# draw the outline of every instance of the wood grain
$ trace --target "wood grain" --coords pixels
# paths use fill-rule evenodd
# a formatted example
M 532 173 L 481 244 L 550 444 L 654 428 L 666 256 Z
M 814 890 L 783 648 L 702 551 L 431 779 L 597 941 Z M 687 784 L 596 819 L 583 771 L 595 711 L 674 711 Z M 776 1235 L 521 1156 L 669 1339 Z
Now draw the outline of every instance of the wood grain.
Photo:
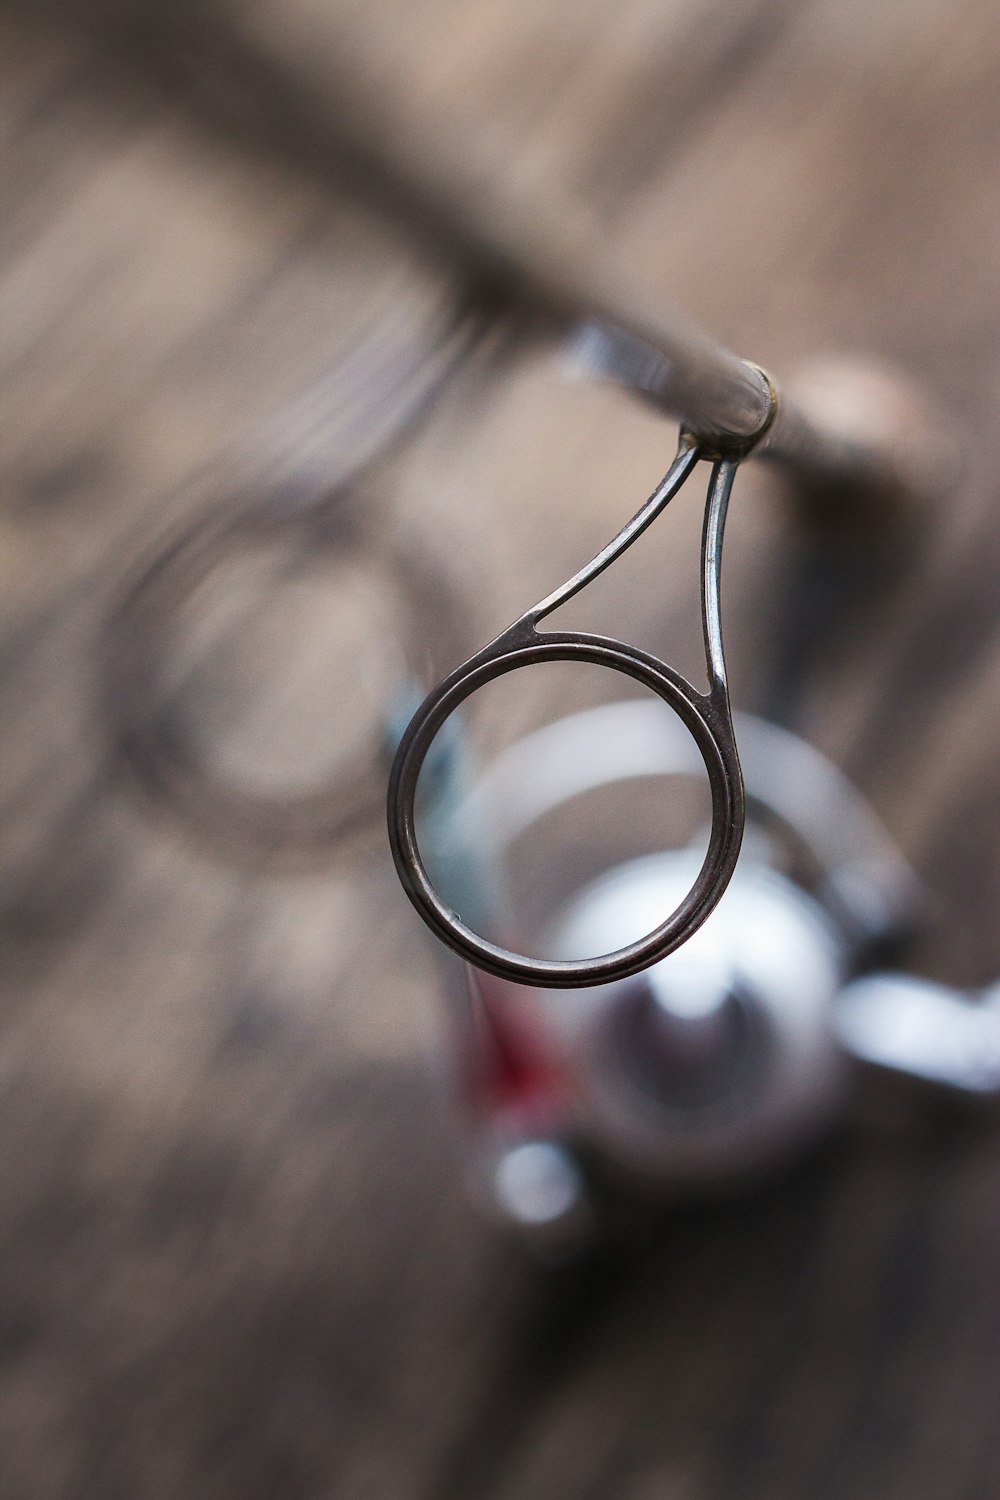
M 393 337 L 420 344 L 451 280 L 344 191 L 326 136 L 346 58 L 422 134 L 461 137 L 487 171 L 509 170 L 599 223 L 616 255 L 719 336 L 782 374 L 806 356 L 844 347 L 899 360 L 930 383 L 967 436 L 968 472 L 958 493 L 919 519 L 895 566 L 834 568 L 832 602 L 804 631 L 794 585 L 809 560 L 763 475 L 746 475 L 728 546 L 726 620 L 738 701 L 765 703 L 792 631 L 802 672 L 796 723 L 855 774 L 926 878 L 935 904 L 913 962 L 959 984 L 1000 973 L 995 901 L 1000 888 L 998 444 L 999 33 L 987 4 L 674 5 L 405 3 L 47 4 L 0 13 L 0 246 L 2 469 L 3 908 L 8 992 L 1 1030 L 0 1494 L 32 1500 L 300 1497 L 562 1500 L 984 1500 L 1000 1491 L 1000 1132 L 994 1120 L 872 1100 L 801 1168 L 732 1202 L 672 1207 L 601 1263 L 552 1274 L 527 1263 L 472 1211 L 427 1059 L 437 1040 L 438 971 L 392 879 L 378 834 L 293 877 L 253 858 L 229 863 L 152 811 L 117 773 L 96 708 L 102 632 L 125 583 L 178 525 L 242 502 L 259 470 L 294 472 L 302 451 L 286 404 L 322 381 L 352 422 L 351 389 L 336 380 L 344 354 L 396 307 Z M 370 546 L 382 558 L 394 536 L 465 578 L 464 618 L 476 641 L 583 560 L 660 474 L 673 434 L 616 395 L 562 384 L 554 360 L 533 350 L 456 390 L 390 471 L 371 511 Z M 204 731 L 260 753 L 261 777 L 317 769 L 261 735 L 272 701 L 311 725 L 331 660 L 322 582 L 299 593 L 287 618 L 208 592 L 183 625 L 175 687 Z M 662 649 L 685 670 L 697 664 L 694 507 L 576 604 L 577 618 Z M 445 660 L 456 642 L 433 621 L 423 645 Z

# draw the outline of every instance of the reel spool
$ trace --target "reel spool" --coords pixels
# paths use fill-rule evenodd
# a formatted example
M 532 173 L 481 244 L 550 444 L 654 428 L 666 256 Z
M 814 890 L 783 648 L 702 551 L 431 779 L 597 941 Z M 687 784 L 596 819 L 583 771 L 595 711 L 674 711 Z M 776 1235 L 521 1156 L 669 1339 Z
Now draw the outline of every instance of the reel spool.
M 911 931 L 921 903 L 917 879 L 857 790 L 820 753 L 784 729 L 747 715 L 735 715 L 747 794 L 747 838 L 738 868 L 717 908 L 687 943 L 640 974 L 584 989 L 531 989 L 468 970 L 476 1020 L 480 1185 L 492 1213 L 546 1244 L 574 1243 L 596 1223 L 587 1174 L 593 1162 L 645 1193 L 700 1192 L 750 1179 L 786 1163 L 816 1138 L 844 1102 L 854 1064 L 865 1063 L 971 1094 L 1000 1091 L 1000 991 L 991 992 L 987 1004 L 917 979 L 872 972 L 874 961 Z M 493 763 L 436 827 L 439 851 L 453 855 L 473 837 L 488 848 L 491 885 L 468 891 L 469 867 L 451 866 L 475 910 L 503 906 L 497 869 L 512 846 L 551 811 L 594 789 L 639 778 L 698 775 L 699 757 L 683 728 L 651 701 L 627 701 L 568 716 L 520 739 Z M 546 926 L 545 950 L 559 957 L 618 945 L 686 890 L 701 856 L 691 847 L 626 860 L 568 895 Z M 512 1046 L 533 1060 L 520 1093 L 505 1056 L 507 1088 L 489 1093 L 490 1060 Z

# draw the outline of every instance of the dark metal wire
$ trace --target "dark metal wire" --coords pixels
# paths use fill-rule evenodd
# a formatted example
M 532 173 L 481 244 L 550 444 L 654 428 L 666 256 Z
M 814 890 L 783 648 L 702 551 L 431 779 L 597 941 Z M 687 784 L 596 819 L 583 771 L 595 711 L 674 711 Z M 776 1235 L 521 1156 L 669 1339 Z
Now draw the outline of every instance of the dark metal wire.
M 357 558 L 362 542 L 350 518 L 346 495 L 342 521 L 320 533 L 313 518 L 281 519 L 258 512 L 223 519 L 211 515 L 164 546 L 122 594 L 107 621 L 101 650 L 102 708 L 115 763 L 151 802 L 180 818 L 199 839 L 231 854 L 271 859 L 314 854 L 343 839 L 370 819 L 381 798 L 376 757 L 366 751 L 339 767 L 330 780 L 297 794 L 271 794 L 254 790 L 218 769 L 166 684 L 182 611 L 217 568 L 251 550 L 291 546 L 294 553 L 313 562 L 325 555 L 338 562 Z M 401 580 L 393 579 L 393 592 L 400 593 Z
M 700 692 L 670 666 L 636 647 L 607 637 L 578 632 L 538 632 L 537 624 L 584 588 L 632 545 L 672 500 L 705 454 L 691 434 L 682 433 L 677 456 L 660 485 L 628 524 L 576 575 L 525 613 L 492 642 L 453 672 L 426 698 L 402 737 L 390 776 L 388 799 L 389 838 L 398 874 L 410 900 L 432 930 L 466 960 L 491 973 L 518 983 L 547 987 L 577 987 L 604 983 L 634 974 L 678 947 L 704 922 L 721 897 L 735 868 L 744 826 L 744 792 L 730 710 L 720 619 L 721 553 L 727 506 L 739 458 L 714 456 L 702 536 L 702 619 L 709 692 Z M 437 894 L 417 846 L 415 806 L 421 767 L 438 734 L 454 711 L 478 690 L 504 674 L 546 661 L 588 662 L 624 674 L 647 687 L 673 708 L 690 732 L 703 758 L 712 798 L 712 830 L 704 862 L 689 893 L 675 911 L 647 936 L 613 953 L 574 962 L 535 959 L 500 946 L 477 933 Z
M 368 518 L 379 494 L 378 471 L 412 435 L 483 336 L 483 320 L 467 301 L 450 300 L 437 325 L 412 347 L 387 359 L 380 348 L 381 331 L 355 348 L 332 372 L 257 436 L 264 461 L 245 491 L 227 489 L 210 508 L 158 547 L 121 586 L 105 621 L 99 646 L 99 711 L 115 763 L 153 804 L 177 817 L 201 841 L 230 857 L 286 863 L 328 857 L 361 831 L 375 827 L 383 803 L 386 742 L 394 717 L 408 714 L 421 689 L 405 676 L 370 741 L 322 783 L 299 793 L 267 793 L 245 786 L 213 764 L 165 687 L 182 611 L 217 569 L 254 550 L 289 546 L 303 557 L 358 561 L 383 573 L 403 615 L 406 638 L 419 639 L 433 603 L 436 633 L 445 632 L 461 613 L 455 581 L 424 555 L 404 554 Z M 337 423 L 344 392 L 364 398 L 365 430 L 340 433 Z

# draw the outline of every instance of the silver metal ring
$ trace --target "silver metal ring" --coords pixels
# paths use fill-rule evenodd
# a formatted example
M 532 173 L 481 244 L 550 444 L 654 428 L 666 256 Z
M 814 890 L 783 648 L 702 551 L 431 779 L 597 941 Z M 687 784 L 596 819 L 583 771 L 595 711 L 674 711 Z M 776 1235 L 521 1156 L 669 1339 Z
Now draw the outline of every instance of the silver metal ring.
M 709 690 L 702 694 L 667 664 L 633 646 L 608 638 L 584 633 L 537 632 L 537 623 L 578 593 L 636 541 L 682 487 L 701 457 L 697 439 L 682 431 L 677 455 L 667 474 L 635 516 L 582 570 L 528 611 L 506 631 L 449 676 L 421 705 L 401 739 L 389 781 L 388 824 L 391 850 L 404 891 L 431 929 L 466 960 L 509 981 L 543 987 L 568 988 L 601 984 L 637 973 L 678 947 L 702 924 L 720 899 L 733 872 L 741 843 L 745 816 L 744 792 L 728 697 L 720 620 L 721 549 L 729 496 L 738 459 L 716 459 L 708 489 L 702 537 L 701 581 L 702 617 Z M 708 774 L 712 803 L 712 829 L 706 857 L 688 895 L 677 909 L 647 936 L 613 953 L 576 962 L 533 959 L 484 939 L 441 899 L 431 882 L 416 841 L 415 806 L 420 769 L 435 738 L 450 715 L 477 690 L 503 674 L 544 661 L 584 661 L 616 671 L 646 686 L 676 712 L 696 742 Z
M 698 693 L 684 678 L 656 658 L 614 639 L 579 633 L 540 633 L 521 623 L 451 675 L 424 702 L 401 741 L 390 780 L 390 844 L 399 876 L 408 896 L 432 930 L 464 958 L 488 972 L 518 983 L 557 988 L 595 985 L 633 975 L 678 947 L 703 923 L 718 902 L 735 867 L 743 831 L 744 801 L 738 758 L 727 715 L 715 696 Z M 622 673 L 648 688 L 671 707 L 689 730 L 704 762 L 712 797 L 712 832 L 703 864 L 686 899 L 651 934 L 611 954 L 573 962 L 534 959 L 492 943 L 474 931 L 437 895 L 418 849 L 415 825 L 415 801 L 420 770 L 433 741 L 447 718 L 473 693 L 504 674 L 545 661 L 586 662 Z

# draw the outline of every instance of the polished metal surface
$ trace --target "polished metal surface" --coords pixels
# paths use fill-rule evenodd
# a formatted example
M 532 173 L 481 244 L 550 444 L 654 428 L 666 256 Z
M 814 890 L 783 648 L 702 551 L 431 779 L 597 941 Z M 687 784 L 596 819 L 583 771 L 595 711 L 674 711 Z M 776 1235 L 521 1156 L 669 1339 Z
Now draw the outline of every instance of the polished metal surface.
M 875 973 L 857 978 L 839 995 L 834 1018 L 841 1045 L 859 1061 L 963 1094 L 997 1097 L 1000 1093 L 1000 984 L 974 995 L 912 975 L 900 973 Z
M 671 667 L 637 648 L 609 638 L 577 632 L 539 632 L 536 625 L 600 574 L 640 536 L 682 487 L 703 455 L 697 441 L 683 433 L 677 455 L 662 483 L 621 532 L 582 571 L 530 609 L 496 639 L 462 665 L 425 699 L 402 737 L 391 772 L 388 801 L 389 838 L 397 871 L 409 898 L 431 929 L 465 959 L 494 974 L 514 982 L 549 987 L 572 987 L 601 984 L 639 972 L 678 947 L 703 923 L 722 895 L 735 867 L 743 832 L 744 792 L 732 723 L 722 642 L 719 598 L 722 542 L 728 501 L 738 461 L 716 459 L 709 484 L 702 538 L 702 620 L 709 684 L 708 693 L 699 692 Z M 712 828 L 707 853 L 688 893 L 672 913 L 643 938 L 602 956 L 578 961 L 534 959 L 493 943 L 474 931 L 434 887 L 418 847 L 415 809 L 421 766 L 444 723 L 473 693 L 504 674 L 545 661 L 583 661 L 621 673 L 649 688 L 675 710 L 700 752 L 711 788 Z
M 627 1195 L 722 1192 L 775 1170 L 809 1148 L 850 1106 L 860 1067 L 969 1100 L 1000 1097 L 1000 986 L 973 995 L 879 967 L 913 928 L 926 903 L 922 885 L 874 811 L 840 770 L 799 736 L 755 716 L 736 714 L 748 812 L 745 848 L 725 895 L 691 939 L 644 970 L 599 985 L 529 987 L 481 976 L 445 955 L 444 974 L 466 978 L 455 1060 L 460 1073 L 476 1057 L 467 1124 L 483 1207 L 542 1253 L 567 1252 L 607 1227 L 600 1186 L 610 1176 Z M 510 851 L 554 813 L 589 793 L 623 784 L 699 777 L 701 753 L 681 722 L 653 699 L 638 698 L 567 714 L 518 739 L 429 813 L 426 829 L 446 891 L 461 893 L 480 913 L 506 914 L 509 895 L 499 874 Z M 543 949 L 552 959 L 568 959 L 591 944 L 618 951 L 683 898 L 698 876 L 702 843 L 700 830 L 691 843 L 633 857 L 578 880 L 544 918 Z M 484 867 L 471 879 L 466 849 L 478 850 Z M 538 923 L 522 902 L 521 922 Z

